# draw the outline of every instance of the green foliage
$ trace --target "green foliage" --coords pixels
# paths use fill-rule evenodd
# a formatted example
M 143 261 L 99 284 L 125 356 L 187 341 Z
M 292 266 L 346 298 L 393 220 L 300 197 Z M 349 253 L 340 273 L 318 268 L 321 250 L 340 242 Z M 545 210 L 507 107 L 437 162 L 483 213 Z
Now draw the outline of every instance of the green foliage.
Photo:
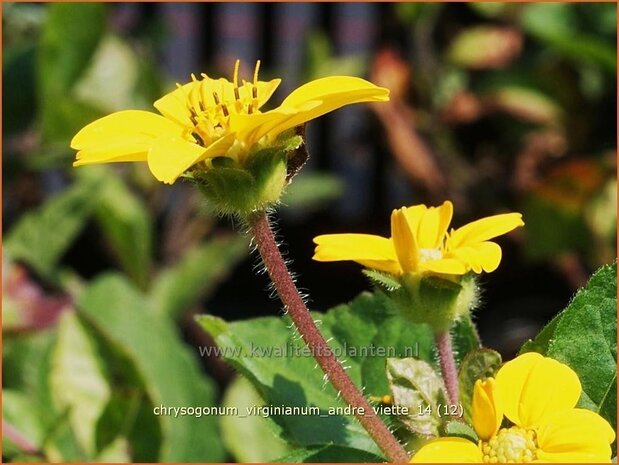
M 443 420 L 439 410 L 447 403 L 445 387 L 442 379 L 436 372 L 432 366 L 426 362 L 413 358 L 396 359 L 390 358 L 387 362 L 386 370 L 394 405 L 408 409 L 409 414 L 399 416 L 399 420 L 411 431 L 425 437 L 431 437 L 438 436 Z
M 141 287 L 146 287 L 151 269 L 152 254 L 153 226 L 149 213 L 143 201 L 117 176 L 109 168 L 99 166 L 79 170 L 80 177 L 98 182 L 100 186 L 95 197 L 94 215 L 102 231 L 118 262 L 128 275 Z
M 234 236 L 223 236 L 212 240 L 187 251 L 177 264 L 161 271 L 154 280 L 150 289 L 149 298 L 154 309 L 157 314 L 175 318 L 195 304 L 199 298 L 212 291 L 229 273 L 232 268 L 247 254 L 248 246 L 245 238 Z
M 249 379 L 268 405 L 301 407 L 317 406 L 326 417 L 315 415 L 304 416 L 276 415 L 271 417 L 285 440 L 294 446 L 336 445 L 353 448 L 380 455 L 376 446 L 352 416 L 334 410 L 328 415 L 330 408 L 345 407 L 330 384 L 325 384 L 322 372 L 308 352 L 306 346 L 290 328 L 287 319 L 271 317 L 228 323 L 219 318 L 205 315 L 198 318 L 199 323 L 214 339 L 223 352 L 223 357 Z M 315 318 L 320 320 L 320 330 L 330 342 L 330 346 L 348 368 L 348 373 L 356 384 L 365 388 L 365 394 L 369 396 L 381 396 L 390 392 L 385 370 L 386 359 L 390 357 L 416 357 L 437 368 L 434 352 L 434 336 L 429 326 L 414 324 L 396 315 L 389 300 L 382 294 L 363 293 L 349 304 L 339 306 L 324 314 L 315 314 Z M 457 324 L 453 332 L 470 332 L 469 325 Z M 473 334 L 459 338 L 464 341 L 475 339 Z
M 558 360 L 568 365 L 578 374 L 583 390 L 580 404 L 598 412 L 616 428 L 616 405 L 617 339 L 617 322 L 616 313 L 617 277 L 616 263 L 611 266 L 604 266 L 595 273 L 586 286 L 577 293 L 566 309 L 554 318 L 535 339 L 524 344 L 520 353 L 535 351 Z
M 459 389 L 459 395 L 463 410 L 464 418 L 470 423 L 472 423 L 472 401 L 475 382 L 479 379 L 483 380 L 489 377 L 494 377 L 502 362 L 501 355 L 492 349 L 483 348 L 469 352 L 463 360 L 458 373 Z
M 442 435 L 452 437 L 460 437 L 471 441 L 476 444 L 478 443 L 479 439 L 475 431 L 468 424 L 461 421 L 455 420 L 457 421 L 449 421 L 445 423 Z
M 95 199 L 94 193 L 99 189 L 100 181 L 96 180 L 78 183 L 54 197 L 37 209 L 24 215 L 8 234 L 4 243 L 9 256 L 15 261 L 23 261 L 44 277 L 52 281 L 59 261 L 83 228 L 94 207 Z
M 290 454 L 273 461 L 276 463 L 376 463 L 384 461 L 380 456 L 361 450 L 348 447 L 333 445 L 326 446 L 315 446 L 297 450 Z
M 151 311 L 147 299 L 119 276 L 105 276 L 94 282 L 78 300 L 80 315 L 100 333 L 109 344 L 132 361 L 139 376 L 143 381 L 152 406 L 197 406 L 204 407 L 214 405 L 214 389 L 210 381 L 201 374 L 196 361 L 183 345 L 175 331 Z M 216 433 L 215 419 L 211 417 L 167 416 L 162 415 L 157 417 L 162 429 L 162 437 L 160 461 L 196 462 L 222 460 L 222 448 Z
M 104 408 L 110 396 L 110 388 L 103 372 L 102 363 L 97 354 L 95 344 L 79 321 L 74 313 L 65 313 L 59 324 L 57 338 L 52 357 L 50 376 L 50 387 L 53 400 L 58 411 L 67 411 L 69 422 L 81 449 L 85 451 L 89 456 L 94 456 L 95 448 L 95 432 L 96 422 Z
M 72 88 L 89 64 L 104 32 L 106 16 L 105 5 L 98 3 L 59 3 L 50 5 L 47 19 L 40 42 L 38 66 L 38 86 L 43 135 L 46 140 L 65 140 L 75 134 L 84 121 L 100 115 L 90 106 L 80 102 L 71 95 Z
M 238 377 L 228 386 L 221 406 L 238 409 L 239 415 L 225 415 L 221 417 L 220 422 L 222 439 L 227 449 L 238 462 L 256 462 L 265 463 L 274 460 L 291 452 L 291 448 L 277 435 L 273 424 L 268 419 L 258 415 L 247 415 L 248 410 L 256 406 L 265 406 L 264 401 L 246 378 Z
M 295 177 L 285 190 L 281 200 L 282 205 L 285 207 L 283 213 L 298 207 L 302 207 L 306 209 L 321 206 L 327 202 L 336 199 L 341 195 L 343 188 L 341 180 L 333 175 L 321 173 L 303 173 L 299 176 Z

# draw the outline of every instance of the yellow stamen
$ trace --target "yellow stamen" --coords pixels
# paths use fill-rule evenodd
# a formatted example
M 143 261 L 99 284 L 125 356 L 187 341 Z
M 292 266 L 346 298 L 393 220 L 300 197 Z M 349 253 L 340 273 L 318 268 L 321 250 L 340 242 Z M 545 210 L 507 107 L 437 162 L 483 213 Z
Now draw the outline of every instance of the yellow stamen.
M 240 100 L 240 98 L 238 86 L 238 74 L 240 65 L 240 61 L 241 60 L 237 59 L 234 66 L 233 78 L 234 92 L 235 98 L 236 100 Z
M 537 457 L 537 453 L 538 447 L 534 430 L 528 430 L 514 426 L 513 427 L 500 429 L 499 432 L 488 441 L 482 441 L 481 448 L 483 455 L 483 461 L 486 463 L 526 463 L 534 461 Z

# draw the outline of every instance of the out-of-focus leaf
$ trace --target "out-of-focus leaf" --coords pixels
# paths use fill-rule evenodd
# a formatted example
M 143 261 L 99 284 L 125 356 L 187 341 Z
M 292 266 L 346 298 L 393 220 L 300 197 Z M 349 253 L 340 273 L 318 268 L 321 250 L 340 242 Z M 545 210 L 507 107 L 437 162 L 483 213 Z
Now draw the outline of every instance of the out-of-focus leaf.
M 46 431 L 46 426 L 42 423 L 39 406 L 31 400 L 27 394 L 20 391 L 8 389 L 2 389 L 2 396 L 3 405 L 2 412 L 2 418 L 18 432 L 30 441 L 32 445 L 39 449 L 41 448 Z M 6 434 L 3 434 L 2 441 L 3 451 L 3 455 L 8 456 L 12 456 L 24 452 L 8 438 Z
M 379 463 L 385 461 L 381 457 L 362 450 L 346 447 L 334 445 L 329 445 L 325 446 L 315 446 L 297 450 L 285 456 L 274 460 L 275 463 Z
M 71 426 L 82 448 L 89 456 L 94 457 L 95 449 L 95 429 L 97 420 L 102 412 L 110 396 L 110 389 L 103 370 L 102 364 L 95 345 L 88 333 L 78 320 L 74 312 L 63 314 L 58 327 L 58 335 L 53 354 L 50 376 L 50 383 L 53 400 L 58 411 L 68 410 Z
M 605 41 L 596 36 L 578 32 L 576 11 L 571 4 L 540 2 L 528 4 L 520 16 L 520 22 L 524 31 L 539 40 L 544 42 L 554 48 L 556 52 L 569 59 L 579 63 L 599 65 L 609 73 L 616 74 L 616 50 L 614 42 Z
M 53 280 L 55 270 L 59 260 L 83 227 L 92 211 L 94 204 L 93 192 L 97 192 L 99 185 L 99 181 L 78 183 L 49 200 L 37 209 L 24 215 L 8 234 L 4 242 L 7 251 L 12 260 L 24 262 L 46 278 Z
M 2 107 L 4 135 L 25 130 L 31 122 L 36 112 L 35 79 L 36 45 L 25 45 L 14 51 L 7 57 L 3 57 L 2 84 L 3 103 Z
M 617 311 L 616 264 L 610 266 L 604 266 L 595 273 L 585 287 L 579 290 L 566 309 L 561 312 L 540 334 L 534 341 L 525 343 L 521 349 L 521 353 L 533 350 L 567 364 L 577 373 L 582 384 L 584 401 L 580 404 L 586 408 L 594 408 L 616 428 L 616 403 L 612 400 L 616 389 Z
M 117 37 L 112 35 L 105 35 L 91 60 L 90 66 L 86 69 L 81 78 L 75 85 L 74 94 L 78 99 L 106 111 L 115 111 L 125 109 L 133 104 L 133 95 L 138 73 L 137 59 L 131 49 Z
M 400 421 L 411 431 L 425 437 L 433 437 L 438 436 L 443 420 L 438 409 L 447 404 L 446 392 L 443 381 L 431 365 L 424 361 L 413 358 L 398 359 L 388 358 L 386 371 L 394 404 L 399 407 L 406 408 L 410 414 L 399 416 Z
M 226 408 L 234 408 L 238 410 L 238 415 L 224 415 L 220 419 L 222 439 L 227 449 L 233 456 L 237 462 L 259 462 L 266 463 L 291 452 L 291 448 L 283 440 L 279 438 L 273 424 L 260 415 L 247 415 L 248 410 L 255 406 L 263 406 L 264 402 L 248 380 L 242 377 L 238 377 L 229 385 L 221 405 Z
M 518 31 L 509 28 L 492 26 L 475 26 L 461 32 L 452 42 L 447 52 L 447 56 L 453 63 L 466 68 L 478 69 L 501 68 L 506 66 L 520 53 L 522 46 L 522 36 Z
M 539 91 L 529 88 L 514 86 L 506 86 L 484 94 L 482 100 L 484 107 L 489 110 L 496 110 L 505 112 L 519 119 L 533 123 L 554 126 L 559 124 L 563 115 L 560 107 L 549 97 Z
M 81 104 L 71 97 L 72 87 L 77 81 L 88 66 L 97 47 L 105 27 L 105 5 L 98 3 L 57 3 L 49 6 L 48 20 L 45 25 L 40 44 L 38 66 L 38 86 L 43 135 L 46 140 L 64 140 L 95 113 L 90 106 Z
M 156 313 L 174 318 L 186 311 L 202 297 L 213 290 L 217 284 L 229 274 L 234 267 L 247 253 L 248 248 L 246 239 L 236 236 L 224 236 L 212 239 L 202 245 L 188 250 L 179 263 L 172 267 L 165 269 L 158 275 L 151 288 L 150 298 Z
M 123 269 L 140 287 L 144 288 L 148 282 L 152 257 L 153 224 L 147 208 L 143 201 L 126 186 L 122 179 L 114 175 L 108 167 L 98 166 L 96 167 L 80 168 L 80 176 L 100 183 L 101 188 L 92 194 L 95 205 L 95 217 L 106 239 Z
M 526 251 L 533 258 L 552 257 L 559 253 L 569 251 L 589 251 L 591 244 L 591 233 L 583 215 L 595 193 L 601 189 L 607 176 L 599 166 L 587 160 L 575 159 L 558 165 L 543 178 L 526 198 L 522 209 L 527 221 L 525 232 L 527 236 Z
M 349 55 L 341 57 L 335 56 L 330 44 L 329 38 L 324 34 L 320 32 L 316 32 L 311 34 L 307 43 L 307 52 L 308 74 L 311 79 L 334 75 L 362 76 L 366 67 L 366 57 L 359 55 Z
M 145 297 L 120 276 L 110 275 L 100 278 L 91 284 L 79 298 L 77 306 L 81 315 L 89 321 L 97 331 L 101 332 L 114 348 L 132 360 L 146 388 L 153 405 L 168 407 L 194 406 L 205 407 L 214 405 L 214 389 L 212 383 L 201 373 L 196 360 L 186 349 L 168 322 L 157 317 Z M 219 441 L 214 417 L 177 416 L 172 415 L 158 415 L 163 434 L 160 462 L 215 462 L 223 459 L 223 448 Z
M 344 189 L 341 180 L 335 176 L 327 174 L 302 174 L 301 176 L 297 176 L 292 183 L 288 186 L 282 199 L 282 204 L 288 209 L 305 208 L 314 208 L 339 197 Z
M 97 461 L 105 463 L 126 463 L 131 461 L 129 453 L 130 446 L 126 438 L 120 437 L 111 444 L 97 456 Z

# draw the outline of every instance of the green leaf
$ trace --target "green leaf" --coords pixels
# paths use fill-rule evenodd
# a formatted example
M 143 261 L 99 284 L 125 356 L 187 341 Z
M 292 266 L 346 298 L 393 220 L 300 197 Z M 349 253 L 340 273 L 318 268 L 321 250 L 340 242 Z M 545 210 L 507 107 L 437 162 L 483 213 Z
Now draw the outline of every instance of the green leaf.
M 457 35 L 450 45 L 447 54 L 448 59 L 457 65 L 465 68 L 480 69 L 497 68 L 504 67 L 520 53 L 522 40 L 520 34 L 512 29 L 485 25 L 477 25 L 465 29 Z
M 473 351 L 478 350 L 481 346 L 480 339 L 476 327 L 469 314 L 461 317 L 455 322 L 450 331 L 452 339 L 452 343 L 454 355 L 457 365 L 460 366 L 467 355 Z
M 108 384 L 94 343 L 73 312 L 67 312 L 62 316 L 58 326 L 58 336 L 53 352 L 50 379 L 51 392 L 54 403 L 58 411 L 68 410 L 70 424 L 82 448 L 90 457 L 94 457 L 95 447 L 95 438 L 94 434 L 97 420 L 102 412 L 110 396 L 110 388 Z
M 279 438 L 272 422 L 259 415 L 247 415 L 248 410 L 255 406 L 263 406 L 264 402 L 248 380 L 239 376 L 229 385 L 222 402 L 223 407 L 236 409 L 239 413 L 235 415 L 225 415 L 220 418 L 221 431 L 222 439 L 228 450 L 237 462 L 259 462 L 264 463 L 269 462 L 290 452 L 290 448 L 284 441 Z
M 393 402 L 396 406 L 408 409 L 408 415 L 399 416 L 400 421 L 411 431 L 425 437 L 438 437 L 443 420 L 440 414 L 440 408 L 447 403 L 444 383 L 433 367 L 426 362 L 413 358 L 400 359 L 388 358 L 386 372 L 392 394 Z
M 145 297 L 120 276 L 108 275 L 98 279 L 89 286 L 79 298 L 77 303 L 80 314 L 98 331 L 102 333 L 114 348 L 132 360 L 139 375 L 143 381 L 153 406 L 169 407 L 196 406 L 205 407 L 214 405 L 214 389 L 212 383 L 201 373 L 195 358 L 183 345 L 177 333 L 168 322 L 157 317 Z M 219 441 L 214 417 L 177 416 L 172 415 L 158 415 L 163 433 L 163 441 L 160 461 L 191 462 L 220 461 L 223 457 L 223 449 Z
M 49 200 L 37 209 L 25 214 L 11 230 L 4 242 L 7 252 L 13 261 L 23 261 L 44 277 L 52 281 L 56 279 L 55 273 L 58 262 L 80 232 L 84 226 L 94 206 L 92 192 L 99 188 L 99 182 L 82 182 L 76 184 Z
M 156 278 L 149 293 L 153 308 L 157 314 L 164 315 L 174 318 L 186 311 L 201 298 L 214 290 L 218 283 L 227 277 L 235 266 L 247 255 L 248 248 L 246 239 L 241 237 L 229 235 L 215 238 L 195 248 L 189 249 L 177 265 L 163 270 Z
M 616 263 L 611 266 L 604 266 L 595 273 L 585 287 L 580 289 L 568 306 L 544 328 L 535 340 L 525 343 L 520 352 L 534 350 L 567 364 L 576 372 L 582 384 L 583 392 L 582 406 L 599 411 L 612 425 L 616 427 L 616 404 L 613 400 L 616 388 L 616 371 L 617 331 L 616 306 L 617 280 Z
M 321 446 L 309 447 L 292 452 L 292 453 L 273 461 L 276 463 L 381 463 L 385 460 L 378 456 L 365 451 L 352 448 L 334 445 Z
M 459 395 L 463 408 L 464 417 L 470 424 L 472 421 L 472 401 L 475 382 L 479 379 L 484 379 L 490 377 L 494 377 L 502 362 L 501 355 L 492 349 L 482 348 L 469 353 L 464 359 L 461 364 L 458 375 L 459 387 Z
M 58 3 L 49 6 L 48 17 L 42 34 L 39 51 L 38 72 L 39 106 L 41 110 L 43 137 L 49 140 L 62 140 L 79 128 L 81 116 L 86 117 L 91 111 L 88 106 L 78 103 L 71 95 L 72 88 L 88 66 L 97 47 L 105 28 L 105 5 L 98 3 Z
M 595 35 L 578 32 L 576 11 L 572 5 L 556 3 L 541 2 L 533 4 L 528 4 L 520 16 L 521 27 L 526 33 L 552 47 L 557 53 L 574 62 L 601 66 L 607 73 L 616 74 L 616 51 L 613 43 Z
M 282 204 L 286 207 L 285 211 L 289 211 L 298 208 L 315 208 L 337 198 L 342 194 L 343 188 L 341 180 L 335 176 L 328 174 L 302 173 L 291 182 L 285 190 L 281 200 Z
M 34 446 L 40 449 L 42 445 L 45 434 L 45 427 L 42 423 L 39 409 L 33 403 L 27 394 L 19 391 L 7 389 L 2 389 L 2 399 L 3 403 L 2 414 L 3 421 L 5 421 L 24 437 L 28 439 Z M 10 456 L 22 453 L 21 449 L 14 444 L 5 434 L 2 438 L 3 455 Z
M 275 415 L 271 418 L 281 428 L 283 437 L 293 445 L 310 446 L 334 444 L 364 450 L 373 454 L 382 455 L 375 444 L 352 415 L 328 409 L 344 406 L 331 385 L 325 382 L 321 371 L 303 343 L 291 328 L 288 318 L 262 318 L 228 323 L 216 317 L 205 315 L 198 318 L 198 322 L 215 340 L 224 358 L 249 379 L 268 405 L 297 407 L 316 406 L 323 415 Z M 356 384 L 364 387 L 366 396 L 381 396 L 389 393 L 384 366 L 388 357 L 404 357 L 419 356 L 433 363 L 433 336 L 428 326 L 414 324 L 395 316 L 384 295 L 363 293 L 349 304 L 336 307 L 325 314 L 314 314 L 314 318 L 320 321 L 319 326 L 334 352 L 348 369 L 348 373 Z
M 152 257 L 153 225 L 147 208 L 143 201 L 126 186 L 122 179 L 114 175 L 111 170 L 106 167 L 98 166 L 80 170 L 80 175 L 87 179 L 97 180 L 102 184 L 95 197 L 95 217 L 105 237 L 123 269 L 140 287 L 144 288 L 148 282 Z
M 479 439 L 476 433 L 472 427 L 468 424 L 461 421 L 448 421 L 444 427 L 444 436 L 455 437 L 459 437 L 470 440 L 475 444 L 478 444 Z

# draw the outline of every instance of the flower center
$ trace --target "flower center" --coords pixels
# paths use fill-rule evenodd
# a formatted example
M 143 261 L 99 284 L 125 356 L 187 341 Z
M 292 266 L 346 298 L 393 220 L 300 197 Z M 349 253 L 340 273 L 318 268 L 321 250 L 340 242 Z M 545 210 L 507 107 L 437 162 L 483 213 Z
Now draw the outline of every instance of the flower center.
M 195 75 L 191 75 L 193 85 L 188 92 L 184 91 L 184 104 L 187 108 L 189 119 L 192 125 L 187 128 L 187 132 L 201 145 L 206 146 L 225 135 L 229 132 L 229 118 L 231 114 L 252 114 L 258 112 L 259 105 L 258 92 L 258 74 L 260 66 L 260 60 L 256 62 L 252 83 L 244 82 L 240 88 L 238 84 L 238 77 L 240 61 L 238 59 L 235 64 L 232 83 L 224 79 L 211 79 L 205 73 L 201 74 L 202 79 L 197 79 Z M 182 90 L 183 86 L 177 84 L 178 88 Z
M 536 459 L 537 444 L 534 430 L 528 430 L 514 426 L 513 427 L 500 429 L 497 435 L 493 436 L 489 441 L 482 441 L 481 446 L 483 457 L 483 462 L 488 463 L 520 463 L 531 462 Z
M 424 262 L 431 260 L 437 260 L 442 258 L 442 252 L 438 249 L 421 248 L 419 251 L 421 261 Z

